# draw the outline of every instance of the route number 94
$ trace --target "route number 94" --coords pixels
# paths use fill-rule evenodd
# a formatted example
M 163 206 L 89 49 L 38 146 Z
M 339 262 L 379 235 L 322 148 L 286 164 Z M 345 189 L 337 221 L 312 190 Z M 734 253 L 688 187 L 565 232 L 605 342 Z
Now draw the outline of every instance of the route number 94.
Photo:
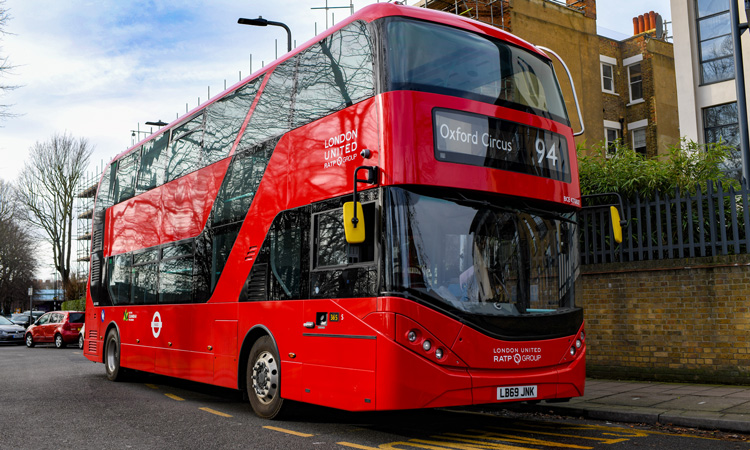
M 557 152 L 556 145 L 554 139 L 549 149 L 546 148 L 545 140 L 541 137 L 539 135 L 536 139 L 535 145 L 537 157 L 537 164 L 542 167 L 545 157 L 550 162 L 553 167 L 557 167 L 557 162 L 558 158 L 556 152 Z

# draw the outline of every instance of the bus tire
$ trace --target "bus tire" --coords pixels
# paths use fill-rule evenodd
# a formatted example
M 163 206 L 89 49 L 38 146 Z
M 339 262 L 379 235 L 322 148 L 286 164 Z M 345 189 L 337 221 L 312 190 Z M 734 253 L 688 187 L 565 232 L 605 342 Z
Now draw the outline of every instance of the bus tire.
M 117 331 L 113 328 L 108 333 L 105 341 L 104 356 L 104 361 L 107 378 L 111 381 L 122 381 L 124 377 L 124 369 L 120 367 L 120 343 Z
M 280 362 L 276 348 L 269 336 L 261 336 L 254 344 L 249 354 L 246 379 L 246 386 L 250 404 L 253 410 L 260 418 L 273 419 L 279 415 L 283 405 L 283 400 L 280 395 Z

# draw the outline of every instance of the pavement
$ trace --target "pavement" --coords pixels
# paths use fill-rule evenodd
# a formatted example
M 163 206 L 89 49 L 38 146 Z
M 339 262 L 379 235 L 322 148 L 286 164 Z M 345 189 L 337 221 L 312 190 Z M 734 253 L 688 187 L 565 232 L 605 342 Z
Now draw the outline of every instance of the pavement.
M 584 396 L 572 399 L 565 403 L 553 403 L 541 402 L 532 407 L 535 411 L 570 416 L 584 417 L 592 419 L 625 422 L 669 425 L 710 430 L 720 430 L 744 433 L 750 433 L 750 386 L 740 386 L 624 381 L 587 379 Z

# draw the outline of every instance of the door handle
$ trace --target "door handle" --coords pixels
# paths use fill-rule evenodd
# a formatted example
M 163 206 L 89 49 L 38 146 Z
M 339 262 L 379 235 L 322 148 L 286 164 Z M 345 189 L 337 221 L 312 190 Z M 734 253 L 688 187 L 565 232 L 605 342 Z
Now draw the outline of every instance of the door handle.
M 313 322 L 305 322 L 303 325 L 304 327 L 309 328 L 311 329 L 315 327 L 315 323 Z

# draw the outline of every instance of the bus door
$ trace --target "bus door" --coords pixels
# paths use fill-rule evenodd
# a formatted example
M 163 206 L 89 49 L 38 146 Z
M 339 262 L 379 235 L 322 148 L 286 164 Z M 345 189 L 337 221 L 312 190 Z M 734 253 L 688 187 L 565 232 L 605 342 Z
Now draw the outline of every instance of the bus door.
M 310 279 L 310 299 L 304 301 L 302 330 L 303 348 L 303 400 L 344 409 L 363 410 L 375 408 L 376 333 L 359 318 L 375 308 L 377 274 L 374 243 L 374 222 L 376 203 L 372 201 L 365 205 L 363 222 L 370 225 L 365 242 L 361 244 L 348 245 L 345 238 L 340 203 L 332 204 L 330 210 L 323 207 L 314 209 L 312 216 L 312 255 Z

